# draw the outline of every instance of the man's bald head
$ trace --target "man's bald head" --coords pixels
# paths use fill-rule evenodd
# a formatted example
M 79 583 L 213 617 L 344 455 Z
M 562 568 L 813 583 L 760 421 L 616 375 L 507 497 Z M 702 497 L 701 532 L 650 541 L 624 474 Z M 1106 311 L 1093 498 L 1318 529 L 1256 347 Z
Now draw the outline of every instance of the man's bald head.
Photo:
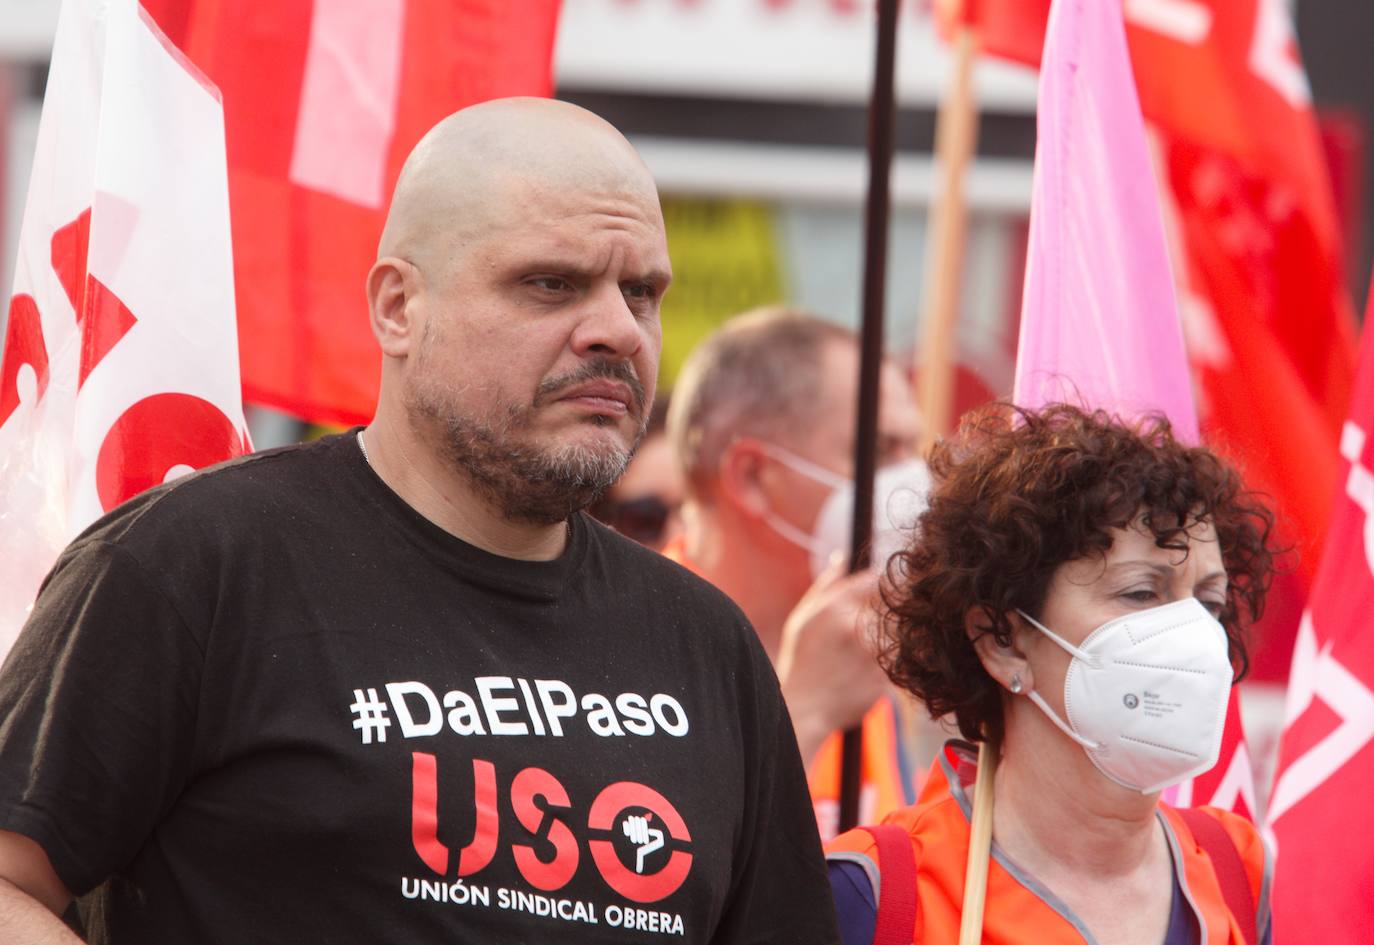
M 651 175 L 629 142 L 611 124 L 581 107 L 550 99 L 510 98 L 482 103 L 454 113 L 432 128 L 411 152 L 400 174 L 379 246 L 379 258 L 393 256 L 407 259 L 424 269 L 457 257 L 465 243 L 499 228 L 512 209 L 543 202 L 549 194 L 571 189 L 618 194 L 645 199 L 657 207 L 657 193 Z
M 658 310 L 672 276 L 662 215 L 652 177 L 624 137 L 602 119 L 573 105 L 542 99 L 506 99 L 469 108 L 443 120 L 415 147 L 400 176 L 367 289 L 371 323 L 383 355 L 378 414 L 382 427 L 408 431 L 413 446 L 455 473 L 507 519 L 545 524 L 560 522 L 618 478 L 638 441 L 654 387 L 661 341 Z

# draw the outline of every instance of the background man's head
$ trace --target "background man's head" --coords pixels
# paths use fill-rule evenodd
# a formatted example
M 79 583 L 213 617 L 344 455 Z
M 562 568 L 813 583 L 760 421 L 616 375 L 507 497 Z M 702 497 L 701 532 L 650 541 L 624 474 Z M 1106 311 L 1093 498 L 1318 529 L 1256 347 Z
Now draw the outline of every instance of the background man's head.
M 859 351 L 853 332 L 805 312 L 774 307 L 738 316 L 702 343 L 686 361 L 675 389 L 667 427 L 687 483 L 687 516 L 701 526 L 732 530 L 732 540 L 751 542 L 763 554 L 787 562 L 802 589 L 809 583 L 808 553 L 786 534 L 809 534 L 835 480 L 852 479 Z M 913 456 L 919 424 L 908 386 L 897 367 L 887 362 L 883 369 L 878 448 L 880 465 Z
M 660 347 L 659 304 L 672 276 L 656 190 L 647 169 L 621 134 L 594 114 L 565 103 L 539 99 L 506 99 L 467 108 L 438 123 L 415 148 L 400 175 L 368 287 L 373 327 L 384 355 L 380 415 L 388 412 L 413 430 L 419 443 L 433 443 L 450 465 L 510 519 L 555 523 L 589 502 L 621 473 L 644 429 L 653 395 Z

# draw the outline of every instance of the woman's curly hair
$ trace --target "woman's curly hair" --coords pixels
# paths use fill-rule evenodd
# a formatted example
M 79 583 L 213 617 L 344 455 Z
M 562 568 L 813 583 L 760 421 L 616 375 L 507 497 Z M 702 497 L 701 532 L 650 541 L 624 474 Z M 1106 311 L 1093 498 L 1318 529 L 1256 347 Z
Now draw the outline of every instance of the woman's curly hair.
M 1208 449 L 1178 443 L 1166 418 L 1155 415 L 1130 425 L 1104 412 L 1060 404 L 1032 411 L 996 403 L 967 415 L 956 434 L 937 445 L 929 461 L 934 485 L 911 546 L 890 560 L 883 592 L 885 611 L 882 664 L 894 682 L 923 700 L 934 718 L 953 713 L 961 733 L 970 740 L 1000 740 L 1003 726 L 1000 688 L 984 669 L 965 630 L 965 616 L 973 607 L 985 607 L 995 640 L 1007 646 L 1012 641 L 1009 614 L 1018 608 L 1039 617 L 1052 576 L 1061 565 L 1086 556 L 1106 554 L 1112 543 L 1111 531 L 1138 521 L 1153 533 L 1157 546 L 1187 552 L 1187 530 L 1202 519 L 1213 524 L 1229 580 L 1225 605 L 1219 618 L 1226 630 L 1232 662 L 1242 676 L 1249 665 L 1241 628 L 1260 616 L 1273 569 L 1272 514 L 1241 482 L 1237 473 Z

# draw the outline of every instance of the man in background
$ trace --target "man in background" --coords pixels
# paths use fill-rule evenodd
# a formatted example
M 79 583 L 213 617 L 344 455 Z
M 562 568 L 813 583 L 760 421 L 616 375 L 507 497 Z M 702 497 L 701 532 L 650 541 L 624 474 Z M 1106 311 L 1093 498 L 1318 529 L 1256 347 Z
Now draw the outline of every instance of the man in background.
M 852 481 L 859 352 L 853 332 L 807 313 L 775 308 L 739 315 L 701 343 L 685 362 L 675 389 L 667 427 L 685 482 L 681 535 L 664 552 L 723 590 L 745 611 L 777 669 L 795 727 L 823 837 L 834 836 L 838 821 L 839 730 L 862 723 L 865 735 L 860 820 L 874 823 L 887 811 L 913 802 L 916 766 L 906 763 L 900 713 L 874 651 L 878 570 L 846 576 L 847 541 L 817 534 L 818 519 Z M 914 461 L 920 424 L 908 384 L 894 365 L 885 361 L 881 380 L 878 466 Z M 826 553 L 842 546 L 846 551 L 828 562 Z

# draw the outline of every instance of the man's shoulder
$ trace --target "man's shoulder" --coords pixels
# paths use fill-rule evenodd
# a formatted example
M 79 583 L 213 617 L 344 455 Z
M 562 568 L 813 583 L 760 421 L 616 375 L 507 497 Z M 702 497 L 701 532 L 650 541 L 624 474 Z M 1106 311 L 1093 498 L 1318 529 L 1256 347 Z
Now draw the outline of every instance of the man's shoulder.
M 339 437 L 327 437 L 321 440 L 252 453 L 191 473 L 148 490 L 115 507 L 87 528 L 70 546 L 71 551 L 93 543 L 111 544 L 133 550 L 148 544 L 159 545 L 169 536 L 189 541 L 200 535 L 225 541 L 239 534 L 251 534 L 269 523 L 282 524 L 281 514 L 292 507 L 319 501 L 329 467 L 338 463 Z
M 602 548 L 602 556 L 615 571 L 611 577 L 615 584 L 624 587 L 627 594 L 637 596 L 646 607 L 670 612 L 674 619 L 665 624 L 680 628 L 689 625 L 692 635 L 713 645 L 745 648 L 763 654 L 756 635 L 745 614 L 733 600 L 714 585 L 679 563 L 618 533 L 586 515 L 595 543 Z
M 734 601 L 712 584 L 678 562 L 619 534 L 609 527 L 586 515 L 584 519 L 597 543 L 612 566 L 642 585 L 642 592 L 662 597 L 666 600 L 685 601 L 695 606 L 720 613 L 722 617 L 742 625 L 747 625 L 747 619 Z

